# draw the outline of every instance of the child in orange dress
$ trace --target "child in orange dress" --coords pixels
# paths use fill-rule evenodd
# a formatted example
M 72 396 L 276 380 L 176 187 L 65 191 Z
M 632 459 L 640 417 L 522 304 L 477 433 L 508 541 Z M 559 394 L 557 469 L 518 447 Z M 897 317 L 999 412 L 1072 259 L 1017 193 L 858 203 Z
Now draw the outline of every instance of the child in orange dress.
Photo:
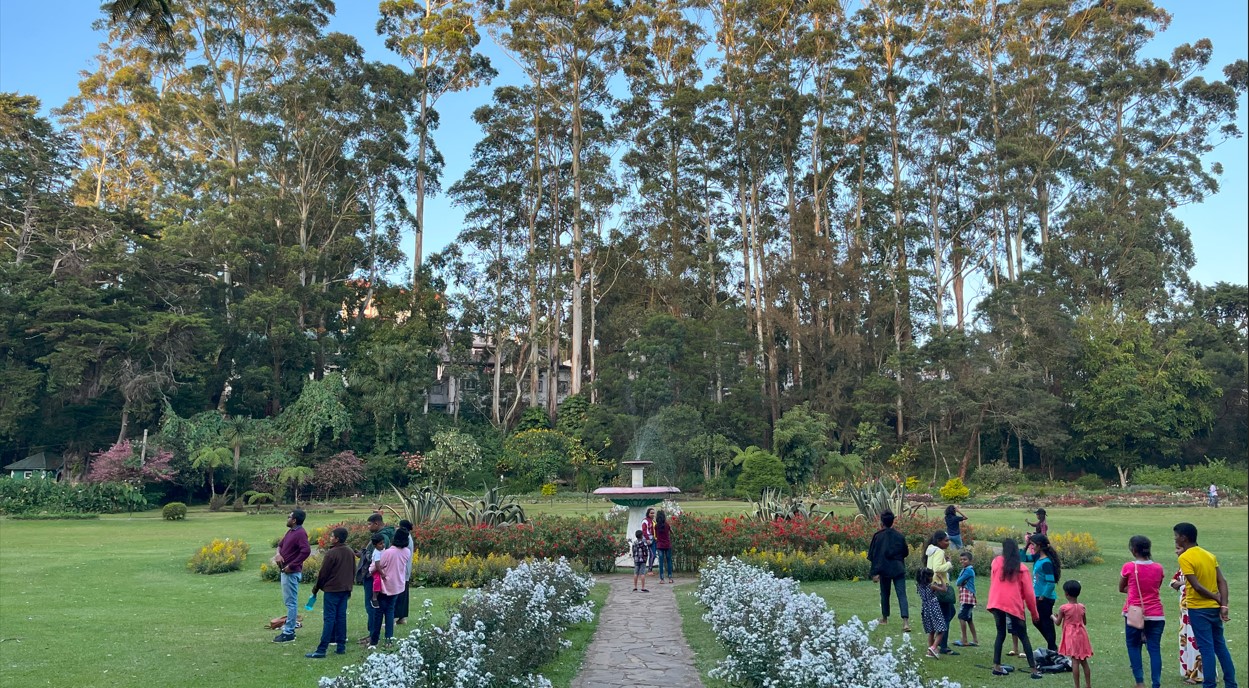
M 1082 669 L 1086 688 L 1091 688 L 1091 672 L 1088 660 L 1093 654 L 1086 626 L 1086 610 L 1084 605 L 1077 601 L 1081 591 L 1081 584 L 1075 580 L 1068 580 L 1062 586 L 1068 603 L 1061 606 L 1053 618 L 1056 625 L 1062 628 L 1062 637 L 1058 653 L 1069 658 L 1072 663 L 1072 670 L 1076 688 L 1081 688 L 1080 675 Z

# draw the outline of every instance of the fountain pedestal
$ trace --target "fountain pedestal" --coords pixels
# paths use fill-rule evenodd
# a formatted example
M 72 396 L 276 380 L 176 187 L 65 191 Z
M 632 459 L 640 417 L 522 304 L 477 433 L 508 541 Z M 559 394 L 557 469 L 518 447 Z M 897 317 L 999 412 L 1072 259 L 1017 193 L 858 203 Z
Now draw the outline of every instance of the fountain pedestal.
M 620 462 L 632 469 L 631 487 L 606 487 L 595 490 L 594 494 L 604 496 L 614 503 L 625 506 L 629 508 L 626 532 L 626 539 L 631 545 L 635 540 L 635 533 L 640 530 L 647 508 L 661 502 L 667 495 L 681 493 L 678 488 L 670 486 L 644 486 L 643 472 L 646 466 L 651 465 L 651 461 L 639 461 Z M 616 560 L 616 566 L 632 568 L 633 564 L 632 555 L 627 553 Z

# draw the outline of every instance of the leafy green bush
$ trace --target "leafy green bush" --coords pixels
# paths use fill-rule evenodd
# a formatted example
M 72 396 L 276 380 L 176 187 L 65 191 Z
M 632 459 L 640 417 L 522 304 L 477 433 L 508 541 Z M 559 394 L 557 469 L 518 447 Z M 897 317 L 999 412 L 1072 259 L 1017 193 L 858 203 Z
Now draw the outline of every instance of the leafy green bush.
M 752 445 L 742 452 L 735 461 L 740 459 L 742 470 L 737 481 L 737 492 L 739 496 L 752 500 L 759 498 L 765 488 L 771 487 L 783 490 L 789 488 L 785 476 L 784 464 L 778 456 Z
M 993 490 L 1003 486 L 1019 484 L 1024 481 L 1023 473 L 1003 462 L 993 462 L 982 466 L 976 470 L 970 479 L 971 483 L 985 490 Z
M 242 540 L 225 539 L 217 538 L 194 553 L 187 563 L 187 568 L 193 572 L 208 575 L 238 570 L 246 559 L 250 546 Z
M 939 490 L 939 494 L 943 501 L 957 503 L 966 499 L 970 496 L 970 492 L 969 488 L 965 486 L 961 479 L 957 477 L 952 477 Z
M 162 517 L 166 520 L 183 520 L 186 516 L 187 512 L 187 508 L 185 504 L 181 502 L 170 502 L 162 507 Z
M 26 479 L 0 478 L 0 513 L 7 514 L 38 513 L 116 513 L 145 510 L 149 505 L 140 489 L 124 483 L 95 483 L 73 484 L 46 479 Z
M 1104 489 L 1106 485 L 1105 481 L 1101 477 L 1094 474 L 1087 474 L 1082 476 L 1075 481 L 1076 485 L 1081 488 L 1090 491 L 1094 491 Z
M 1144 466 L 1136 470 L 1132 475 L 1132 483 L 1140 485 L 1157 485 L 1180 489 L 1204 489 L 1213 484 L 1223 487 L 1230 487 L 1243 491 L 1249 488 L 1249 471 L 1243 466 L 1229 466 L 1224 459 L 1210 459 L 1204 464 L 1182 468 L 1174 466 L 1165 468 L 1150 466 Z

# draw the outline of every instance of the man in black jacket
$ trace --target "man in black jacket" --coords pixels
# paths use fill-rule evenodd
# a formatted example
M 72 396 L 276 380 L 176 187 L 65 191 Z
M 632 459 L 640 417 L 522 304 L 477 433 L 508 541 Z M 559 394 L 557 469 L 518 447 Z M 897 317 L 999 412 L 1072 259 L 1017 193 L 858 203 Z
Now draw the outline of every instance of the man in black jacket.
M 323 630 L 319 645 L 314 651 L 306 654 L 307 658 L 324 658 L 331 642 L 337 643 L 337 654 L 345 654 L 347 637 L 346 620 L 347 606 L 354 583 L 355 555 L 346 544 L 348 533 L 346 528 L 338 527 L 331 532 L 332 543 L 325 555 L 311 594 L 323 593 Z
M 896 591 L 904 632 L 910 632 L 908 602 L 906 594 L 906 572 L 905 561 L 909 553 L 909 548 L 903 535 L 893 528 L 895 517 L 891 511 L 887 510 L 879 514 L 882 528 L 874 534 L 868 549 L 868 558 L 871 563 L 869 574 L 874 582 L 879 582 L 882 616 L 878 623 L 886 624 L 890 615 L 890 586 Z

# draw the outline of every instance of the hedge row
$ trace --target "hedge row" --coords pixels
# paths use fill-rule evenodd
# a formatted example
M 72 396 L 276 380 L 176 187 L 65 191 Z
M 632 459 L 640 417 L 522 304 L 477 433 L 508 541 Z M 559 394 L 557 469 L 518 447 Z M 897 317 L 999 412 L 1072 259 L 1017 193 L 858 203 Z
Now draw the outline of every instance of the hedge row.
M 148 509 L 148 503 L 141 490 L 125 483 L 87 483 L 73 484 L 46 479 L 16 479 L 5 477 L 0 479 L 0 514 L 58 513 L 118 513 Z

